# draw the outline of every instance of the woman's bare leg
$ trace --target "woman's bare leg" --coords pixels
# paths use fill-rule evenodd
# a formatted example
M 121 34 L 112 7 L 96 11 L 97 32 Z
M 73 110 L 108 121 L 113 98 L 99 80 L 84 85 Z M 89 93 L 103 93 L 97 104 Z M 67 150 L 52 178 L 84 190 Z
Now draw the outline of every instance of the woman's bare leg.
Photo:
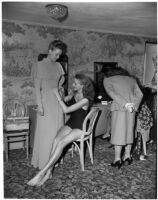
M 59 141 L 62 140 L 63 137 L 65 137 L 65 135 L 69 134 L 69 132 L 73 129 L 69 128 L 71 127 L 65 126 L 60 129 L 59 130 L 56 136 L 52 145 L 51 154 L 50 152 L 50 157 L 51 157 L 55 150 Z
M 65 126 L 64 127 L 59 130 L 61 131 L 58 131 L 58 133 L 55 139 L 55 142 L 53 144 L 54 148 L 53 146 L 52 151 L 50 155 L 50 159 L 51 159 L 52 156 L 60 140 L 62 140 L 62 139 L 65 135 L 69 134 L 69 132 L 73 129 L 69 128 L 71 127 Z M 44 170 L 47 165 L 48 165 L 49 161 L 51 161 L 49 160 L 45 167 L 41 170 L 40 170 L 36 176 L 30 180 L 27 184 L 33 186 L 37 184 L 43 177 L 45 173 L 45 170 Z M 53 161 L 52 165 L 55 164 Z M 51 168 L 50 171 L 51 173 Z
M 82 133 L 79 129 L 75 129 L 73 130 L 68 134 L 63 137 L 62 140 L 60 140 L 49 162 L 45 168 L 43 170 L 44 175 L 42 179 L 41 177 L 41 180 L 35 185 L 40 186 L 47 180 L 48 180 L 52 164 L 52 163 L 56 163 L 56 162 L 60 157 L 63 151 L 63 150 L 67 145 L 76 140 L 79 139 Z
M 60 157 L 63 151 L 63 150 L 67 145 L 76 140 L 79 139 L 82 133 L 79 129 L 75 129 L 73 130 L 68 134 L 67 134 L 59 141 L 57 146 L 55 150 L 50 159 L 44 168 L 32 179 L 28 183 L 28 185 L 37 185 L 39 186 L 43 184 L 43 183 L 48 179 L 44 176 L 47 175 L 48 170 L 51 170 L 52 167 Z
M 32 186 L 36 185 L 39 186 L 41 185 L 49 178 L 48 175 L 49 174 L 51 169 L 52 169 L 52 165 L 56 163 L 56 162 L 59 158 L 61 155 L 63 150 L 67 145 L 76 140 L 79 139 L 82 133 L 79 129 L 76 129 L 72 130 L 69 134 L 65 135 L 66 136 L 61 139 L 63 140 L 60 140 L 53 154 L 52 155 L 52 156 L 44 168 L 29 182 L 28 181 L 28 185 L 32 185 Z
M 121 160 L 121 156 L 122 146 L 116 145 L 114 146 L 115 152 L 115 156 L 114 163 L 119 160 Z
M 125 148 L 125 151 L 124 160 L 127 158 L 131 158 L 131 154 L 132 144 L 128 144 Z

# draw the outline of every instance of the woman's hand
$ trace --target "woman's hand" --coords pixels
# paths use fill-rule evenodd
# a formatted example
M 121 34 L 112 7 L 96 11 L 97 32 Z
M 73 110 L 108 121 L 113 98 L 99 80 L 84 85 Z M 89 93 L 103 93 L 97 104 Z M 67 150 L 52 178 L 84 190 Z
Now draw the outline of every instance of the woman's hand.
M 42 116 L 44 116 L 44 110 L 42 108 L 38 108 L 37 113 Z
M 59 102 L 60 100 L 61 102 L 61 97 L 59 93 L 57 88 L 54 88 L 53 91 L 56 96 Z
M 33 108 L 33 110 L 35 110 L 39 115 L 44 116 L 44 109 L 39 107 L 39 105 L 37 108 Z
M 65 92 L 63 87 L 60 87 L 58 90 L 58 92 L 62 99 L 64 99 L 64 94 Z
M 131 114 L 132 112 L 137 110 L 135 104 L 133 103 L 127 103 L 126 102 L 125 107 Z

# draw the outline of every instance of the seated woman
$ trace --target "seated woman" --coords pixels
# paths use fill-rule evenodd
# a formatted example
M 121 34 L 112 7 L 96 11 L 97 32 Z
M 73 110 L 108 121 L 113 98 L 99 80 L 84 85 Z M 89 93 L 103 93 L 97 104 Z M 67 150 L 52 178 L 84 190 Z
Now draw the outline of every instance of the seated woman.
M 83 122 L 93 102 L 94 96 L 94 89 L 93 84 L 90 78 L 82 74 L 76 74 L 72 87 L 73 88 L 73 92 L 69 96 L 65 97 L 64 102 L 62 99 L 58 91 L 54 89 L 54 92 L 64 112 L 65 113 L 69 113 L 71 114 L 69 119 L 66 123 L 58 132 L 53 143 L 50 158 L 48 162 L 43 169 L 39 171 L 37 175 L 28 182 L 27 184 L 33 186 L 39 186 L 41 185 L 47 180 L 51 177 L 51 172 L 54 167 L 54 166 L 60 157 L 63 151 L 63 150 L 67 145 L 80 138 L 82 133 L 81 131 Z M 70 106 L 66 106 L 65 102 L 69 102 Z

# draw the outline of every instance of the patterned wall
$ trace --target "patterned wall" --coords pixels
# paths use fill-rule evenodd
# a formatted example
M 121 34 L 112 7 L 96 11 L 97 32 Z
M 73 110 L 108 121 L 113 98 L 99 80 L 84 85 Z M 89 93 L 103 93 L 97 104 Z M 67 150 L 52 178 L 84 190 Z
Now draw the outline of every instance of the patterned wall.
M 71 82 L 73 75 L 77 72 L 84 72 L 93 78 L 93 63 L 97 61 L 108 62 L 118 62 L 118 65 L 123 67 L 131 73 L 139 78 L 142 83 L 143 75 L 144 54 L 145 48 L 145 42 L 155 42 L 155 39 L 125 35 L 120 35 L 112 33 L 103 33 L 88 31 L 82 31 L 78 30 L 57 28 L 52 26 L 36 25 L 22 23 L 15 21 L 10 21 L 4 20 L 2 24 L 3 40 L 3 56 L 2 60 L 3 64 L 3 98 L 4 100 L 15 97 L 19 98 L 26 103 L 30 105 L 35 104 L 34 79 L 34 65 L 37 61 L 37 57 L 39 53 L 47 53 L 48 44 L 55 39 L 62 39 L 68 46 L 69 68 L 69 82 Z

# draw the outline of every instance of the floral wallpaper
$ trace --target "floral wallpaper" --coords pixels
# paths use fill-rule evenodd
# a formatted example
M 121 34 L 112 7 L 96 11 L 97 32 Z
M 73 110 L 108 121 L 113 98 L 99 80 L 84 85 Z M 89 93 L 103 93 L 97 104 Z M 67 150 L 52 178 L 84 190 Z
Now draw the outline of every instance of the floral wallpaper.
M 13 21 L 3 20 L 2 25 L 2 33 L 3 31 L 2 41 L 3 55 L 2 53 L 3 97 L 4 100 L 15 97 L 20 99 L 29 105 L 35 104 L 34 79 L 34 65 L 37 61 L 38 54 L 43 53 L 47 53 L 48 44 L 55 39 L 60 39 L 68 45 L 69 71 L 69 83 L 71 83 L 73 75 L 77 72 L 83 72 L 90 76 L 93 80 L 94 73 L 93 70 L 94 66 L 94 62 L 118 62 L 118 65 L 128 70 L 132 74 L 136 76 L 142 83 L 144 60 L 145 42 L 155 42 L 157 38 L 148 38 L 125 35 L 121 35 L 113 33 L 103 33 L 88 31 L 84 31 L 73 29 L 58 28 L 53 26 L 35 25 Z

